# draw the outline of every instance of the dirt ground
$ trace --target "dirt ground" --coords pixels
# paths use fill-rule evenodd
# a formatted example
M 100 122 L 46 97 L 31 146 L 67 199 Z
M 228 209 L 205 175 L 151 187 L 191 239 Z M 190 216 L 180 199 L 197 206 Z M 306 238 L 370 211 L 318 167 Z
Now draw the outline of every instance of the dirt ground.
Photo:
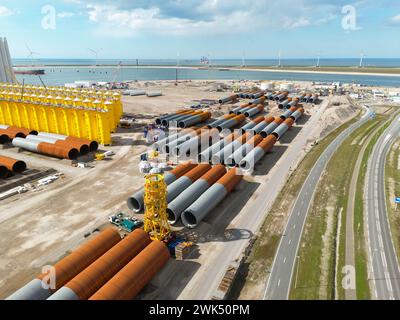
M 39 165 L 54 169 L 65 174 L 65 179 L 59 180 L 37 192 L 29 192 L 0 202 L 0 298 L 4 298 L 35 277 L 40 271 L 42 266 L 54 263 L 67 253 L 85 240 L 85 235 L 97 228 L 108 225 L 107 218 L 110 214 L 119 211 L 129 212 L 126 203 L 127 198 L 143 185 L 143 178 L 138 169 L 139 155 L 146 150 L 147 146 L 142 136 L 140 125 L 131 130 L 119 130 L 113 137 L 113 146 L 103 149 L 112 150 L 116 153 L 112 160 L 94 163 L 94 168 L 73 168 L 67 160 L 57 160 L 26 152 L 18 153 L 15 148 L 0 150 L 0 154 L 15 155 L 33 166 Z M 147 83 L 147 91 L 162 91 L 164 96 L 151 98 L 145 96 L 133 97 L 123 97 L 124 109 L 125 113 L 134 115 L 138 123 L 143 125 L 152 122 L 156 115 L 177 110 L 183 106 L 187 106 L 200 99 L 216 99 L 227 96 L 230 92 L 215 92 L 215 82 L 198 81 L 181 83 L 176 87 L 172 82 L 157 82 Z M 234 196 L 244 207 L 248 197 L 252 196 L 257 186 L 265 180 L 275 161 L 261 162 L 255 177 L 248 177 L 239 187 L 241 197 L 235 192 Z M 322 132 L 328 131 L 350 117 L 356 111 L 344 105 L 329 109 L 320 128 Z M 225 229 L 235 217 L 234 213 L 226 213 L 215 221 L 213 217 L 207 218 L 198 233 L 205 237 L 210 230 L 219 231 L 209 236 L 216 237 L 224 236 Z M 272 156 L 278 160 L 284 153 L 289 143 L 294 139 L 301 127 L 293 129 L 276 147 L 276 151 Z M 209 241 L 202 247 L 201 254 L 195 263 L 207 263 L 207 253 L 213 251 L 213 241 Z M 215 118 L 225 113 L 232 105 L 214 105 L 211 109 Z M 277 115 L 281 113 L 274 102 L 268 108 L 270 115 Z M 306 116 L 310 117 L 318 110 L 318 106 L 306 108 Z M 146 83 L 134 83 L 135 88 L 145 87 Z M 215 210 L 224 212 L 224 203 Z M 183 270 L 183 276 L 191 277 L 191 273 Z

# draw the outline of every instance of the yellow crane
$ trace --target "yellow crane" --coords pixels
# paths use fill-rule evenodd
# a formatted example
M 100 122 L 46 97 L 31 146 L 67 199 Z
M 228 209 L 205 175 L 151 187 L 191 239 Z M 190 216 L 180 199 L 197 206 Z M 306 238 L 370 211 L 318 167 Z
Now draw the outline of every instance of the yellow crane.
M 162 174 L 150 174 L 145 177 L 144 196 L 145 213 L 144 216 L 144 230 L 150 235 L 151 239 L 162 241 L 168 239 L 171 233 L 170 224 L 169 226 L 167 211 L 167 187 Z

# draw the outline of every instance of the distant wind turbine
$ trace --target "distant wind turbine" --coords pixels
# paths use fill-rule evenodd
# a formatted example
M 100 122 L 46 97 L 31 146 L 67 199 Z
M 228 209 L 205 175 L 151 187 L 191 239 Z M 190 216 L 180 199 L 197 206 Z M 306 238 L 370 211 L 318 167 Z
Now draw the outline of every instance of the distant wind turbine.
M 245 53 L 243 50 L 242 57 L 242 66 L 243 68 L 246 67 L 245 57 Z
M 98 63 L 98 53 L 103 49 L 101 48 L 98 50 L 97 51 L 93 49 L 89 48 L 88 49 L 89 51 L 95 54 L 96 60 L 95 64 L 97 67 Z
M 30 59 L 33 65 L 34 56 L 36 55 L 39 55 L 39 53 L 32 51 L 28 45 L 29 44 L 26 44 L 26 48 L 27 48 L 29 54 L 28 55 L 28 59 Z
M 281 59 L 282 53 L 281 55 L 281 51 L 280 49 L 278 56 L 278 68 L 281 68 L 282 66 Z
M 320 53 L 317 57 L 317 63 L 316 67 L 319 68 L 320 68 Z
M 364 50 L 361 54 L 360 62 L 359 67 L 359 68 L 363 68 L 364 64 L 365 55 Z

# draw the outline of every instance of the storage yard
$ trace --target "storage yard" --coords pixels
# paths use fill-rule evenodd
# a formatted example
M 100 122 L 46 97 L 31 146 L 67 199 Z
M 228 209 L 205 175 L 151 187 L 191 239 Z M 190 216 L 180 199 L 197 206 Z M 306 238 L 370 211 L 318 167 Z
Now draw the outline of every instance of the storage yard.
M 169 299 L 206 298 L 223 299 L 229 288 L 229 282 L 223 277 L 234 278 L 232 265 L 238 265 L 245 250 L 268 211 L 268 206 L 301 159 L 320 135 L 338 126 L 356 113 L 345 96 L 320 97 L 310 83 L 297 83 L 289 88 L 285 84 L 264 88 L 263 83 L 196 81 L 178 83 L 166 82 L 132 83 L 130 91 L 99 91 L 64 88 L 47 88 L 51 94 L 41 87 L 0 85 L 0 155 L 0 188 L 9 189 L 26 185 L 25 177 L 32 184 L 43 178 L 56 175 L 63 178 L 50 185 L 45 184 L 11 195 L 0 201 L 0 218 L 2 267 L 0 273 L 0 298 L 49 299 L 129 299 L 136 298 Z M 117 212 L 125 212 L 144 222 L 144 226 L 131 232 L 110 225 L 107 218 Z M 48 290 L 41 289 L 42 267 L 53 264 L 58 277 L 56 288 Z M 148 88 L 163 95 L 137 95 L 138 91 Z M 29 179 L 30 171 L 49 173 Z M 150 166 L 143 172 L 144 162 Z M 170 135 L 164 137 L 167 127 Z

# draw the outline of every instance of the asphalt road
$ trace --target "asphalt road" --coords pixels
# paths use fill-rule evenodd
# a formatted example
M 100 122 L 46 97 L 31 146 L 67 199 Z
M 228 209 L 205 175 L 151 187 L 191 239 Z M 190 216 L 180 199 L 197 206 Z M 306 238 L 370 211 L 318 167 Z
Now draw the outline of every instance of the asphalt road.
M 336 138 L 325 150 L 315 164 L 303 185 L 290 215 L 286 228 L 280 242 L 273 264 L 271 272 L 266 288 L 264 300 L 287 300 L 289 296 L 294 269 L 298 256 L 297 256 L 303 230 L 309 208 L 312 202 L 313 197 L 319 181 L 328 163 L 332 156 L 339 147 L 350 134 L 370 119 L 371 111 L 366 107 L 366 112 L 362 118 L 350 126 L 339 135 Z
M 386 204 L 385 187 L 384 181 L 385 177 L 385 165 L 387 156 L 391 146 L 399 136 L 400 130 L 400 117 L 397 117 L 381 136 L 377 142 L 374 148 L 368 165 L 365 194 L 368 244 L 369 249 L 370 267 L 371 271 L 369 277 L 372 282 L 374 290 L 375 298 L 381 300 L 387 300 L 400 299 L 400 272 L 396 254 L 393 243 L 388 220 Z

